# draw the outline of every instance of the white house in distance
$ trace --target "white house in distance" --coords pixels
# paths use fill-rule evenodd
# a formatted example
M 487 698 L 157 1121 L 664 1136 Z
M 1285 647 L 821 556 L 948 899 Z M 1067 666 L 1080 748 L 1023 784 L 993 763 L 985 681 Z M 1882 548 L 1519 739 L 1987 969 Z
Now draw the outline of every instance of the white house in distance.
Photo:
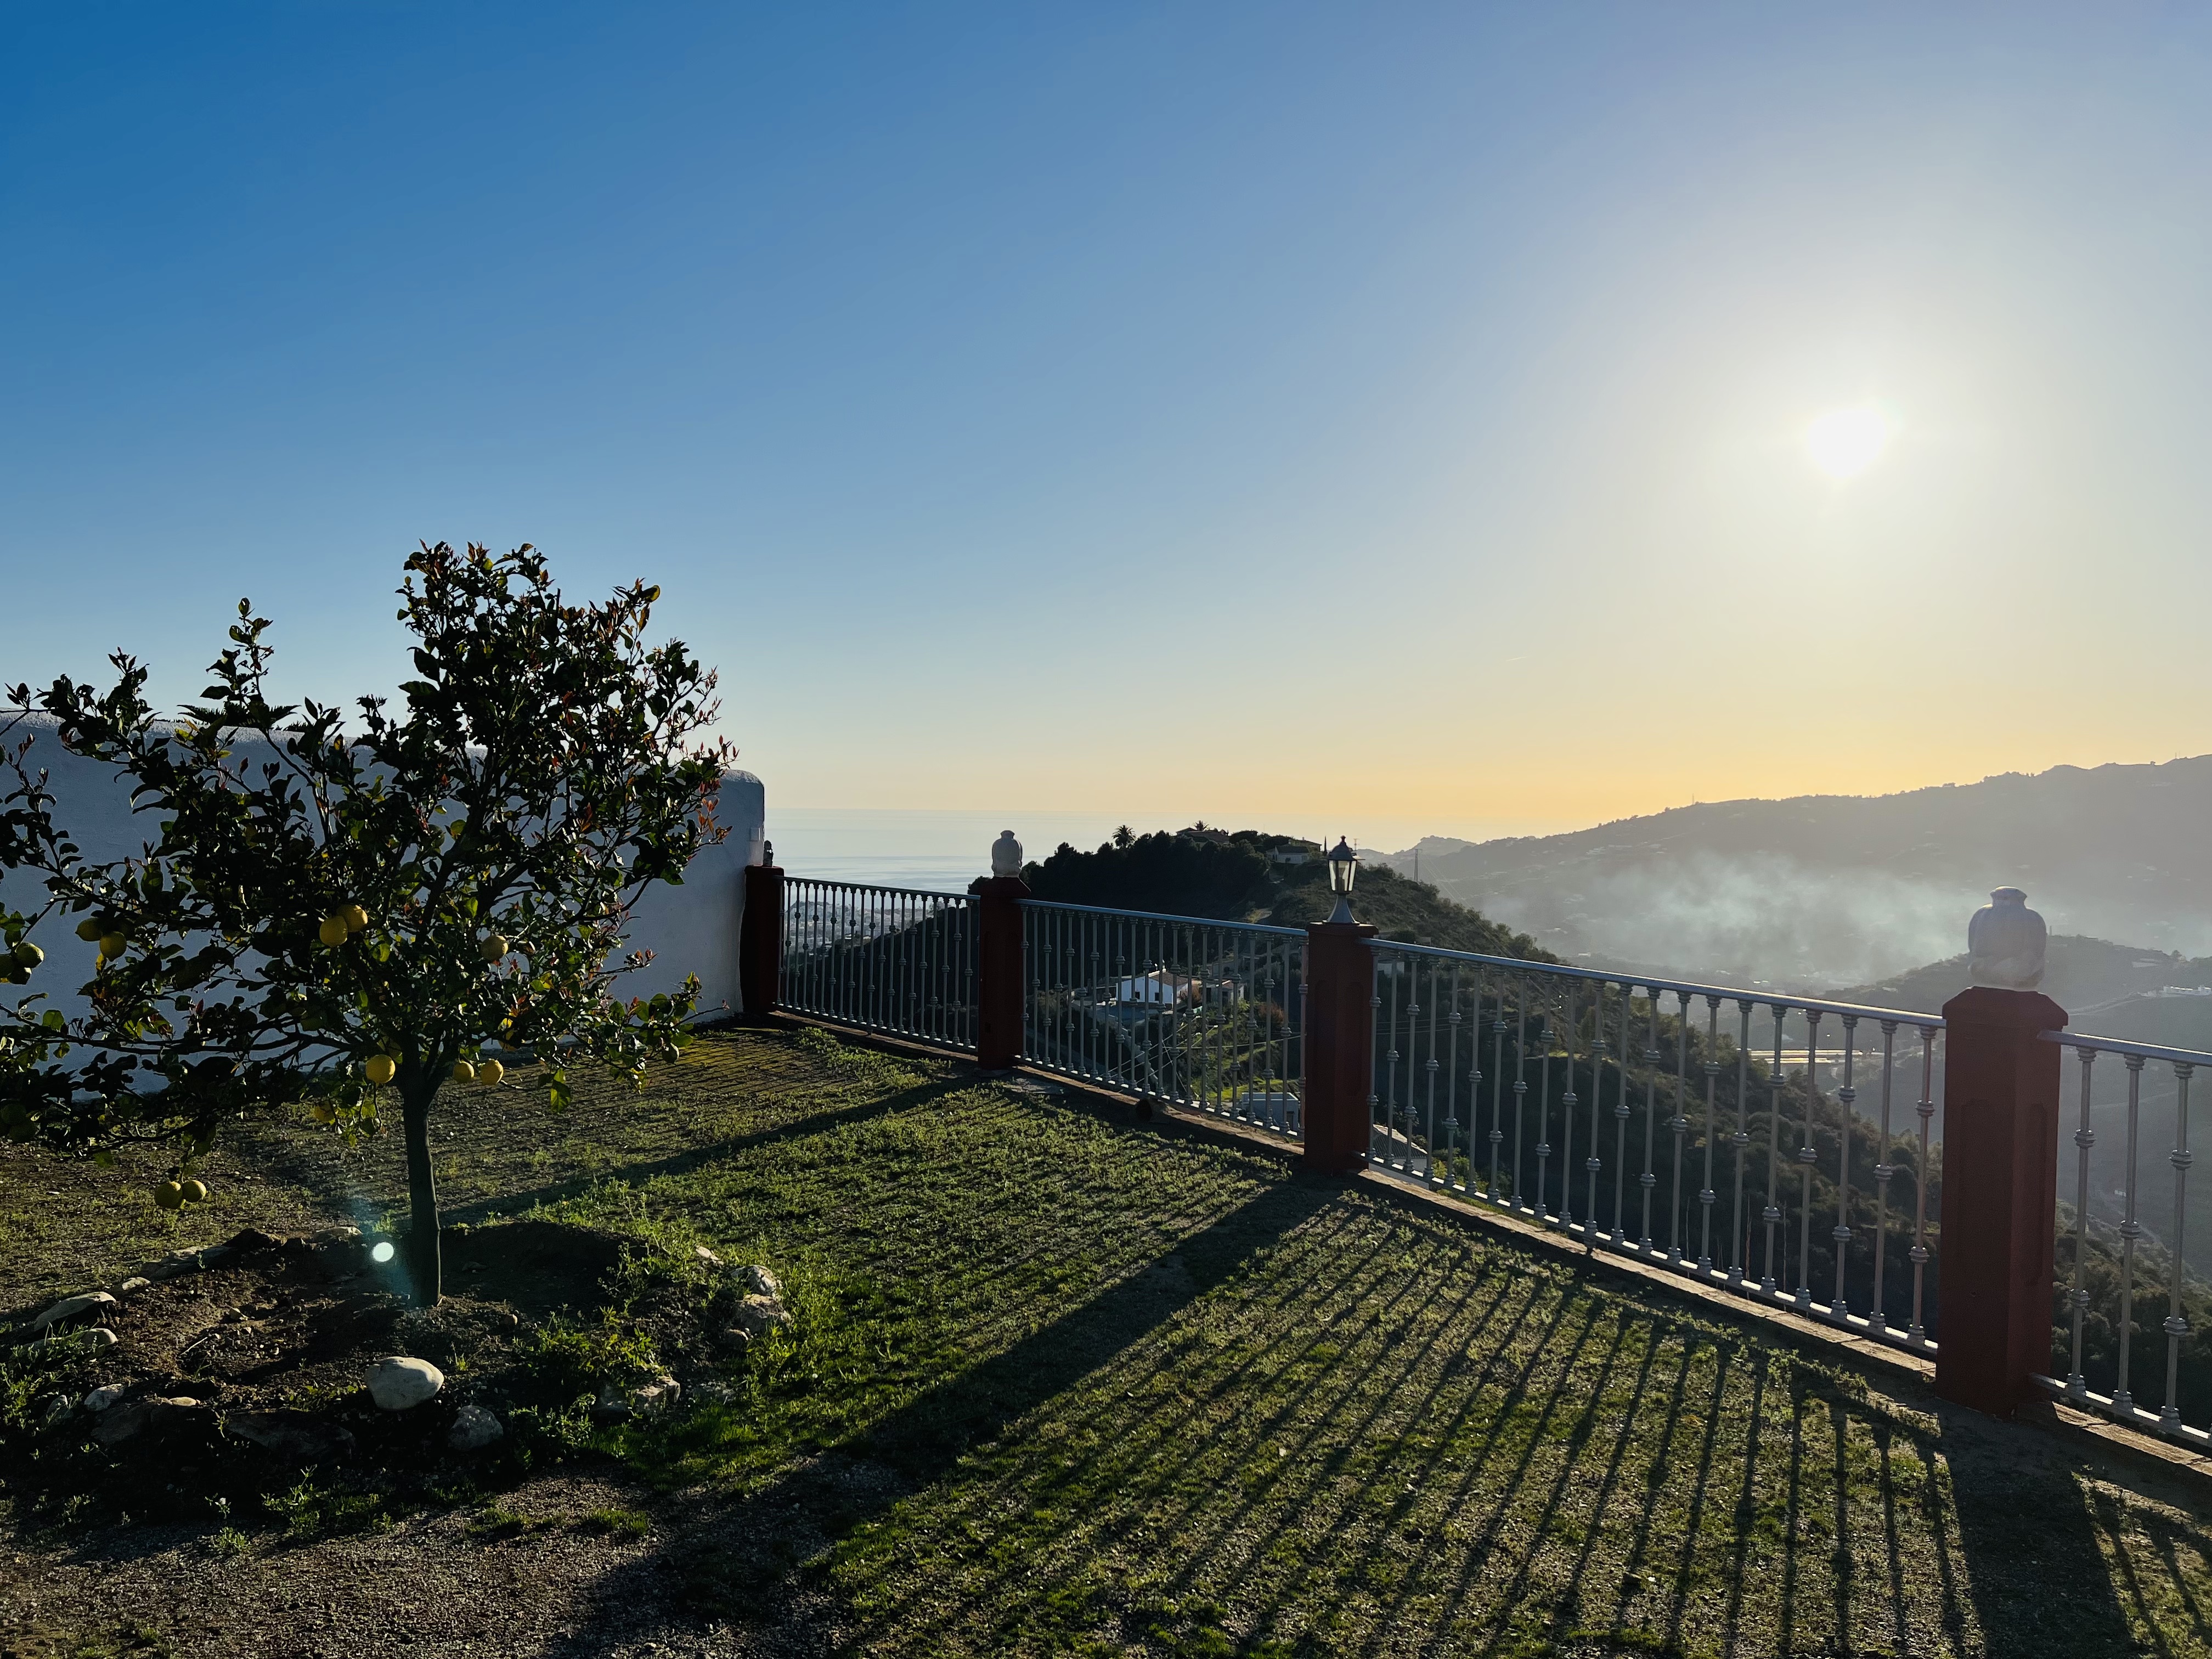
M 678 887 L 658 883 L 643 891 L 634 912 L 625 950 L 650 950 L 653 958 L 646 968 L 618 977 L 615 993 L 625 998 L 675 991 L 687 975 L 696 974 L 702 986 L 699 1018 L 707 1021 L 739 1012 L 738 945 L 744 890 L 744 868 L 763 858 L 765 787 L 750 773 L 734 770 L 724 775 L 716 817 L 729 832 L 726 841 L 702 850 Z M 137 815 L 108 769 L 63 752 L 47 717 L 35 715 L 11 722 L 0 719 L 0 738 L 14 745 L 27 732 L 36 736 L 26 763 L 48 770 L 57 823 L 73 836 L 88 862 L 103 862 L 137 854 L 156 834 L 151 814 Z M 7 988 L 45 992 L 47 1006 L 74 1019 L 88 1011 L 73 989 L 93 977 L 96 945 L 76 938 L 73 917 L 56 915 L 31 935 L 47 956 L 33 987 Z M 43 887 L 33 874 L 20 871 L 0 874 L 0 897 L 14 908 L 33 914 L 46 901 Z M 252 765 L 254 743 L 238 744 L 241 759 Z
M 1166 1011 L 1194 1000 L 1194 983 L 1188 976 L 1175 975 L 1164 969 L 1157 969 L 1140 975 L 1123 977 L 1118 982 L 1114 1000 L 1122 1007 L 1143 1012 Z
M 1244 990 L 1234 979 L 1208 980 L 1161 969 L 1119 978 L 1110 1004 L 1124 1018 L 1133 1018 L 1200 1005 L 1229 1006 L 1237 1002 Z

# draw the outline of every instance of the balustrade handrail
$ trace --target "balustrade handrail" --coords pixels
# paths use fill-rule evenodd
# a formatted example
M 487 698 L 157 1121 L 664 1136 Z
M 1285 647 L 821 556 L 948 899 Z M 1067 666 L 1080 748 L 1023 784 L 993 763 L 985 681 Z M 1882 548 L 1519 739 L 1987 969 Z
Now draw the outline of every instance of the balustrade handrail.
M 1534 972 L 1728 1000 L 1787 1006 L 1790 1010 L 1893 1022 L 1934 1030 L 1943 1030 L 1946 1022 L 1940 1014 L 1832 1001 L 1784 991 L 1728 987 L 1678 981 L 1631 971 L 1583 968 L 1570 964 L 1498 956 L 1381 939 L 1374 942 L 1379 950 L 1442 957 L 1525 972 Z
M 1301 939 L 1305 938 L 1305 929 L 1226 919 L 1218 919 L 1130 909 L 1116 907 L 1087 905 L 1033 897 L 1020 900 L 1024 909 L 1047 909 L 1182 925 L 1235 929 L 1249 933 Z
M 873 884 L 848 882 L 833 878 L 800 876 L 785 873 L 784 884 L 836 889 L 842 891 L 965 902 L 971 901 L 974 895 L 964 892 L 900 887 Z
M 2069 1048 L 2165 1060 L 2176 1065 L 2212 1066 L 2212 1052 L 2184 1048 L 2063 1030 L 2039 1032 L 2039 1039 Z

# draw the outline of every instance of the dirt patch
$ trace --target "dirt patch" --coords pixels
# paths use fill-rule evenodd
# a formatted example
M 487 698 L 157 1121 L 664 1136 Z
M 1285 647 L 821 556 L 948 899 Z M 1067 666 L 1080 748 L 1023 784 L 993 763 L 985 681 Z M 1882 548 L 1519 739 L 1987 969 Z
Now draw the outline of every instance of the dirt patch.
M 347 1231 L 279 1238 L 249 1230 L 201 1257 L 163 1263 L 112 1288 L 114 1297 L 32 1337 L 33 1309 L 15 1322 L 21 1339 L 5 1356 L 9 1395 L 0 1459 L 34 1524 L 135 1518 L 222 1522 L 273 1518 L 308 1532 L 383 1513 L 456 1481 L 507 1483 L 550 1459 L 589 1453 L 591 1430 L 633 1410 L 670 1410 L 729 1352 L 710 1335 L 714 1310 L 739 1295 L 708 1263 L 679 1261 L 607 1231 L 536 1218 L 450 1232 L 445 1299 L 433 1310 L 416 1309 L 404 1294 L 396 1263 L 377 1263 L 369 1242 Z M 444 1379 L 434 1396 L 404 1410 L 380 1409 L 364 1383 L 377 1363 L 397 1354 L 428 1363 Z M 632 1396 L 637 1387 L 661 1387 L 649 1400 Z
M 690 1609 L 681 1595 L 686 1564 L 729 1540 L 696 1507 L 652 1498 L 614 1470 L 535 1477 L 503 1494 L 498 1504 L 420 1514 L 382 1528 L 292 1546 L 261 1540 L 233 1553 L 217 1553 L 197 1529 L 138 1527 L 88 1534 L 66 1553 L 0 1559 L 0 1655 L 10 1659 L 360 1659 L 376 1655 L 555 1656 L 559 1659 L 818 1655 L 836 1649 L 839 1635 L 819 1599 L 788 1607 L 776 1623 L 747 1623 Z

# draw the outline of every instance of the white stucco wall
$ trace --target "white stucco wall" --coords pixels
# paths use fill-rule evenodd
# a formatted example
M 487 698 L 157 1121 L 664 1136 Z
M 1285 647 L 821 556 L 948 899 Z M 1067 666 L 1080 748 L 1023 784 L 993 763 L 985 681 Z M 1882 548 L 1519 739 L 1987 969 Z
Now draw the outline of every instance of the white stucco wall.
M 725 775 L 717 816 L 730 831 L 726 840 L 700 853 L 678 888 L 658 884 L 646 890 L 635 914 L 627 949 L 650 948 L 655 958 L 644 970 L 618 976 L 614 990 L 623 997 L 673 990 L 689 973 L 702 980 L 701 1019 L 738 1011 L 738 939 L 743 902 L 744 866 L 760 860 L 764 829 L 764 787 L 752 774 L 735 770 Z M 28 731 L 38 733 L 28 760 L 48 769 L 56 823 L 76 841 L 88 863 L 136 854 L 156 833 L 157 812 L 134 814 L 109 769 L 68 755 L 52 737 L 51 723 L 42 720 L 0 729 L 0 739 L 12 746 Z M 76 917 L 57 915 L 36 928 L 31 937 L 47 954 L 30 986 L 0 988 L 11 999 L 30 990 L 46 993 L 47 1003 L 73 1019 L 87 1011 L 73 990 L 93 975 L 96 946 L 75 937 Z M 33 914 L 46 896 L 37 876 L 20 871 L 0 875 L 0 897 L 11 908 Z M 241 744 L 240 757 L 252 761 L 251 751 L 266 745 Z

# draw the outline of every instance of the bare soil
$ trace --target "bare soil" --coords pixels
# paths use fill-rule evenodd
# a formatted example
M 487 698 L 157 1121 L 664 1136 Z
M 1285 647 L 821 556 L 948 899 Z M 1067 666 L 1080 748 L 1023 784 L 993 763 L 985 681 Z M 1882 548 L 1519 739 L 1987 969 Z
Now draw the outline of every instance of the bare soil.
M 461 1408 L 477 1404 L 520 1430 L 515 1408 L 556 1415 L 605 1381 L 641 1381 L 602 1372 L 705 1352 L 697 1298 L 665 1293 L 638 1298 L 614 1282 L 626 1259 L 651 1248 L 586 1225 L 531 1218 L 450 1233 L 446 1248 L 449 1294 L 433 1310 L 411 1304 L 394 1263 L 374 1262 L 368 1242 L 348 1231 L 277 1237 L 249 1228 L 212 1253 L 210 1265 L 134 1285 L 97 1316 L 120 1340 L 100 1352 L 78 1357 L 81 1332 L 58 1340 L 21 1429 L 0 1439 L 0 1463 L 29 1521 L 256 1519 L 307 1473 L 395 1512 L 458 1479 L 501 1485 L 526 1472 L 531 1446 L 514 1433 L 477 1450 L 455 1450 L 447 1438 Z M 409 1355 L 438 1366 L 447 1383 L 433 1400 L 401 1412 L 378 1409 L 363 1384 L 370 1369 L 387 1355 Z M 98 1413 L 85 1402 L 94 1388 L 123 1390 Z M 567 1352 L 544 1340 L 549 1329 L 574 1333 Z

